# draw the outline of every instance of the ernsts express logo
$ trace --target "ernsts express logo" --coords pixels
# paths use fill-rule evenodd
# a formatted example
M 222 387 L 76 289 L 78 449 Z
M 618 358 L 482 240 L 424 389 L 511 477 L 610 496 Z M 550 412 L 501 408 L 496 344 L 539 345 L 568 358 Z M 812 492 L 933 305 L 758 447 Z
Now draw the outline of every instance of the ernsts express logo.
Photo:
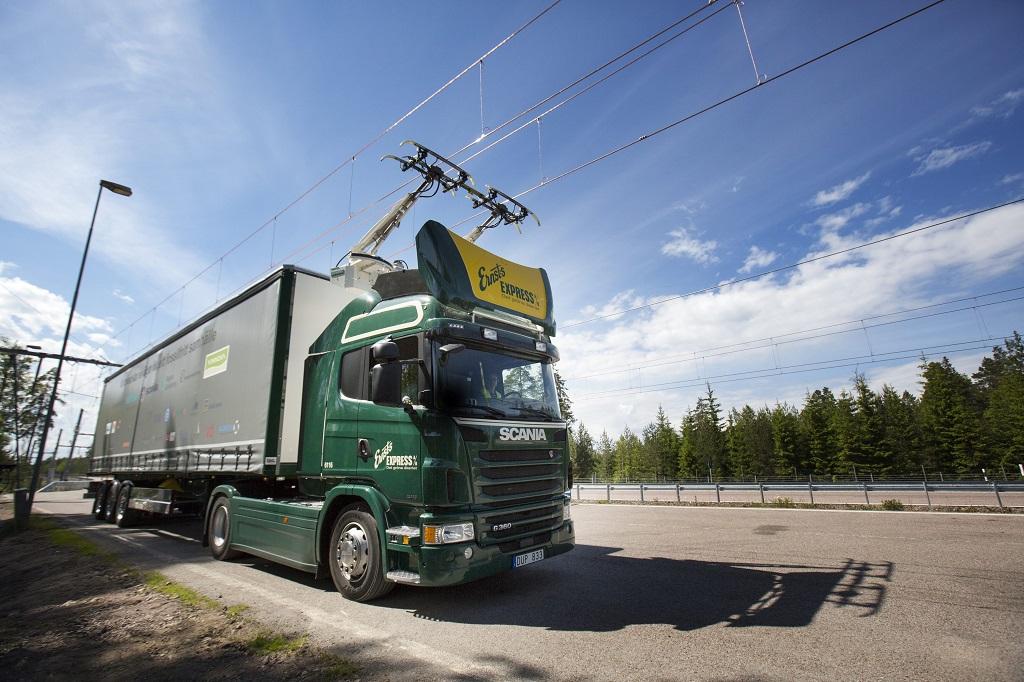
M 503 427 L 499 429 L 499 440 L 506 441 L 546 441 L 545 429 L 534 428 Z
M 506 271 L 502 265 L 499 263 L 489 270 L 484 266 L 480 266 L 477 273 L 479 280 L 478 285 L 481 292 L 485 291 L 489 287 L 495 284 L 499 284 L 501 293 L 504 295 L 516 298 L 531 305 L 537 305 L 537 300 L 534 293 L 520 287 L 508 283 L 502 280 L 506 275 Z
M 383 464 L 385 469 L 400 470 L 407 470 L 416 469 L 417 465 L 417 459 L 415 455 L 390 455 L 393 448 L 393 443 L 389 440 L 383 448 L 376 450 L 374 457 L 374 468 L 377 469 Z

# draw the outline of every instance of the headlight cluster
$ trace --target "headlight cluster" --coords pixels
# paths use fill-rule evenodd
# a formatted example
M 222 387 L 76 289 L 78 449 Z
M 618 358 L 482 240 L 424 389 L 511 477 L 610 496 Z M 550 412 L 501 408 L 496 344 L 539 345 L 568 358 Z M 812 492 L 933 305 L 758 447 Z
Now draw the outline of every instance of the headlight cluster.
M 474 525 L 471 523 L 456 523 L 458 524 L 436 525 L 425 525 L 423 528 L 423 544 L 446 544 L 463 542 L 475 539 Z

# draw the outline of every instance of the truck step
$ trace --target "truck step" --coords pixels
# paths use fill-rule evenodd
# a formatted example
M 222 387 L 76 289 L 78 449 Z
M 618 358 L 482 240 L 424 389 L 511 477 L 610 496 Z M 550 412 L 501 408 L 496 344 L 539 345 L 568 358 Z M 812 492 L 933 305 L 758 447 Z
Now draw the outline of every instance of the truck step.
M 420 584 L 420 578 L 419 574 L 414 572 L 401 570 L 394 570 L 388 572 L 386 575 L 386 579 L 397 583 L 408 584 Z

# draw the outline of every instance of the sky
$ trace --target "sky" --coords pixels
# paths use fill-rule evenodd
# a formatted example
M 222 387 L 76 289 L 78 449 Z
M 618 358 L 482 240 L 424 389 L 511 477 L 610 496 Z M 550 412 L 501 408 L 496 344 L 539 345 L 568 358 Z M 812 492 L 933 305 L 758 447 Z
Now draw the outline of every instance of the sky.
M 562 0 L 478 64 L 479 58 L 551 5 L 552 0 L 512 2 L 12 2 L 0 5 L 0 336 L 58 352 L 100 178 L 130 185 L 134 196 L 102 195 L 68 353 L 122 362 L 283 261 L 326 272 L 383 212 L 406 177 L 382 157 L 409 137 L 446 154 L 474 143 L 458 156 L 478 181 L 521 196 L 543 224 L 489 231 L 477 243 L 509 259 L 546 269 L 552 281 L 561 363 L 577 416 L 592 433 L 642 429 L 661 405 L 676 425 L 709 383 L 725 408 L 800 403 L 808 391 L 827 385 L 838 392 L 862 371 L 872 386 L 919 392 L 919 359 L 945 356 L 970 373 L 990 347 L 1024 325 L 1024 204 L 1013 204 L 934 227 L 928 226 L 1024 197 L 1024 5 L 1010 0 L 946 2 L 790 74 L 787 70 L 927 4 L 889 0 L 848 3 L 748 0 L 739 11 L 731 3 Z M 465 234 L 476 224 L 466 198 L 445 196 L 421 201 L 380 253 L 415 263 L 414 230 L 431 217 Z M 80 407 L 91 432 L 104 372 L 90 365 L 67 366 L 58 426 L 69 432 Z M 563 173 L 747 89 L 745 93 L 571 174 Z M 927 229 L 834 256 L 828 254 L 919 228 Z M 698 9 L 702 11 L 634 51 L 628 50 Z M 436 96 L 429 96 L 467 67 L 472 67 Z

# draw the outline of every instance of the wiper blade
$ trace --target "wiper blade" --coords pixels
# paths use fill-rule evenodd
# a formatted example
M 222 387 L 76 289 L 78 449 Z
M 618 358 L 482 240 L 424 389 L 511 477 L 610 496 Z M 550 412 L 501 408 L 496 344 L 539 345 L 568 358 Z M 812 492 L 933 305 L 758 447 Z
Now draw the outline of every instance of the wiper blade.
M 490 414 L 501 417 L 507 417 L 507 415 L 504 411 L 494 407 L 486 405 L 462 405 L 459 409 L 473 409 L 482 410 Z
M 554 421 L 555 419 L 549 412 L 535 408 L 525 406 L 516 408 L 522 413 L 528 413 L 543 417 L 550 421 Z

